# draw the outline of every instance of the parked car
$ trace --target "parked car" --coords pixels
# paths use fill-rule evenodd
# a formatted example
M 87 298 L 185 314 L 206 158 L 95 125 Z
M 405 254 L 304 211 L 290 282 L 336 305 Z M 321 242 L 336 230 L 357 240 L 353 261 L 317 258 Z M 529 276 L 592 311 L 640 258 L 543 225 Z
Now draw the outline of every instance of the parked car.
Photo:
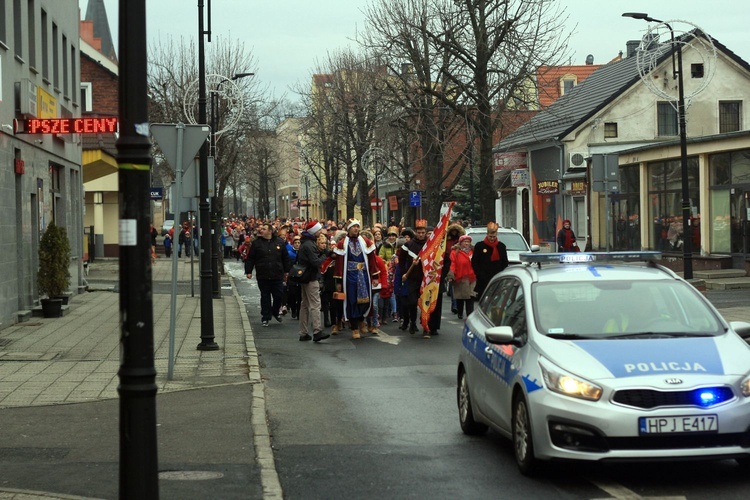
M 460 425 L 465 434 L 481 434 L 491 427 L 512 440 L 517 466 L 524 475 L 533 472 L 542 460 L 567 459 L 586 461 L 713 459 L 735 459 L 746 468 L 750 462 L 750 322 L 727 322 L 703 295 L 674 272 L 656 263 L 662 256 L 657 252 L 617 252 L 613 253 L 521 254 L 522 265 L 511 266 L 493 278 L 464 326 L 457 370 L 457 400 Z
M 526 252 L 538 252 L 540 249 L 539 245 L 529 245 L 523 235 L 517 230 L 513 228 L 501 227 L 498 231 L 498 238 L 506 247 L 509 261 L 512 265 L 520 263 L 520 254 Z M 466 234 L 472 237 L 472 245 L 484 239 L 487 232 L 486 227 L 472 227 L 466 229 Z
M 169 220 L 165 220 L 163 224 L 162 229 L 161 235 L 164 236 L 174 227 L 174 220 L 172 219 L 167 219 Z

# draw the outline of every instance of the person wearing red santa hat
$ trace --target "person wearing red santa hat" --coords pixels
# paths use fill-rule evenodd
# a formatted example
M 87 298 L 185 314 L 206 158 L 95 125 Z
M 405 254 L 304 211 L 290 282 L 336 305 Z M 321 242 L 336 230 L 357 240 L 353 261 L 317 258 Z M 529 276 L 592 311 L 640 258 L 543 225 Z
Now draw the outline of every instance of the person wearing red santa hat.
M 297 256 L 297 262 L 309 269 L 313 268 L 311 279 L 308 283 L 301 283 L 301 300 L 299 314 L 299 341 L 306 341 L 312 340 L 316 343 L 331 336 L 328 332 L 323 331 L 321 323 L 320 271 L 321 264 L 325 261 L 327 254 L 321 251 L 317 244 L 317 235 L 323 231 L 323 225 L 315 220 L 309 220 L 305 226 L 305 230 L 301 234 L 301 243 Z M 313 335 L 309 334 L 311 323 Z

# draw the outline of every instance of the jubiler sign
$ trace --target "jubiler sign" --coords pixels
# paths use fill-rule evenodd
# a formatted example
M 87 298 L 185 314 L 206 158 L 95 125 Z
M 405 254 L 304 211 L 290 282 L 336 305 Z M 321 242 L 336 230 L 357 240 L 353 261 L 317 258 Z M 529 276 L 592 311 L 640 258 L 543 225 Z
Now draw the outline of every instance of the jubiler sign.
M 33 118 L 15 122 L 15 133 L 38 134 L 64 134 L 107 133 L 112 133 L 117 132 L 118 122 L 116 117 L 88 117 L 86 118 Z

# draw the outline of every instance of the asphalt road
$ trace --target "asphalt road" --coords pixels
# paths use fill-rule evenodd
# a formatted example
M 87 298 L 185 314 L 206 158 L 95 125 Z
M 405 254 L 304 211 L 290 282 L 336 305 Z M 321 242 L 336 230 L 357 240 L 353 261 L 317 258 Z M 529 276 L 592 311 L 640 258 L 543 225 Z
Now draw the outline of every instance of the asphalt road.
M 399 331 L 393 322 L 382 328 L 388 335 L 352 340 L 349 334 L 334 336 L 320 343 L 299 342 L 296 322 L 286 315 L 282 324 L 272 321 L 268 328 L 260 327 L 259 294 L 255 280 L 239 279 L 238 283 L 254 332 L 266 388 L 266 401 L 276 464 L 286 498 L 345 498 L 349 499 L 388 498 L 561 498 L 582 499 L 659 497 L 701 499 L 750 498 L 750 478 L 733 461 L 613 465 L 594 465 L 586 463 L 553 463 L 540 477 L 529 479 L 518 474 L 509 442 L 492 431 L 481 437 L 466 437 L 460 430 L 456 406 L 456 363 L 462 322 L 452 315 L 446 299 L 440 336 L 428 340 Z M 732 296 L 711 293 L 715 299 L 730 301 Z M 237 264 L 229 266 L 235 277 L 242 274 Z

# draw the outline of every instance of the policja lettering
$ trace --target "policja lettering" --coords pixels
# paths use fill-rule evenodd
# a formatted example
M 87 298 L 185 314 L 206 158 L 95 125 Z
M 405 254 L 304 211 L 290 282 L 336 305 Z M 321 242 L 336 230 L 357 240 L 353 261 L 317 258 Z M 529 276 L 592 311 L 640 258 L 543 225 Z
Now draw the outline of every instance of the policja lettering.
M 627 373 L 631 373 L 635 371 L 644 373 L 651 372 L 678 371 L 706 372 L 708 371 L 700 363 L 682 362 L 676 362 L 663 362 L 657 363 L 655 362 L 645 363 L 625 364 L 624 366 Z

